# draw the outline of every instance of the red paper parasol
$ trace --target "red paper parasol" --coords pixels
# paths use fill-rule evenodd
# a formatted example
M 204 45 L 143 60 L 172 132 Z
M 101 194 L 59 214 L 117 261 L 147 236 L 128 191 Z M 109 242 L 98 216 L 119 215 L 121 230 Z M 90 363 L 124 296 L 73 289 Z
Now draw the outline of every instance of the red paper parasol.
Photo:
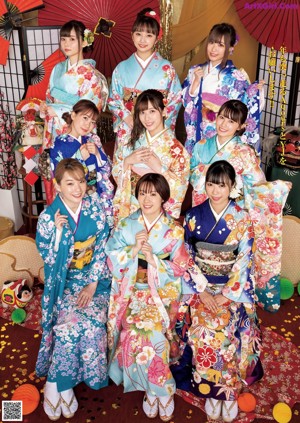
M 113 70 L 119 62 L 129 57 L 135 50 L 131 37 L 131 30 L 137 14 L 145 7 L 150 7 L 159 14 L 159 0 L 153 0 L 144 1 L 136 0 L 79 0 L 75 2 L 68 0 L 44 0 L 45 8 L 39 12 L 39 26 L 62 25 L 72 19 L 81 21 L 91 30 L 95 33 L 94 48 L 92 52 L 84 56 L 92 58 L 96 61 L 97 68 L 107 77 L 111 76 Z
M 26 94 L 25 98 L 38 98 L 42 100 L 45 100 L 46 91 L 48 86 L 49 81 L 51 72 L 54 66 L 61 61 L 65 60 L 65 57 L 59 49 L 54 52 L 36 68 L 30 72 L 31 79 L 32 85 L 29 85 Z
M 285 46 L 288 53 L 300 53 L 300 38 L 299 34 L 300 26 L 300 9 L 299 2 L 292 0 L 287 0 L 279 2 L 276 0 L 266 2 L 254 0 L 234 0 L 235 6 L 240 19 L 247 31 L 258 41 L 262 44 L 268 47 L 274 47 L 275 50 L 279 51 L 281 46 Z
M 21 26 L 23 22 L 21 14 L 24 12 L 28 12 L 39 8 L 43 6 L 43 0 L 0 0 L 0 65 L 6 65 L 8 55 L 9 43 L 9 39 L 13 28 Z

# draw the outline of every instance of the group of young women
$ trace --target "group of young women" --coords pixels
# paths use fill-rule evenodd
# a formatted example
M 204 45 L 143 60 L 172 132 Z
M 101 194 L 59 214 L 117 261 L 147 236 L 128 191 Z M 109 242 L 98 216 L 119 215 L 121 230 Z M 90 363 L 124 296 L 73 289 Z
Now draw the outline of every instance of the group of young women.
M 227 60 L 237 40 L 234 28 L 228 24 L 216 24 L 208 35 L 206 64 L 191 68 L 182 89 L 174 67 L 154 50 L 161 35 L 159 16 L 149 8 L 139 13 L 132 27 L 132 39 L 137 51 L 114 69 L 109 95 L 106 80 L 95 68 L 95 62 L 83 59 L 83 52 L 91 43 L 91 34 L 80 21 L 70 21 L 61 28 L 61 49 L 68 59 L 55 67 L 51 76 L 46 102 L 40 107 L 45 119 L 45 147 L 50 148 L 51 167 L 56 195 L 39 217 L 36 241 L 45 263 L 45 289 L 43 297 L 43 333 L 36 369 L 38 376 L 47 376 L 44 394 L 44 410 L 50 419 L 71 418 L 79 407 L 73 388 L 82 381 L 94 390 L 108 385 L 108 376 L 117 384 L 123 383 L 125 392 L 139 390 L 144 392 L 143 410 L 150 419 L 159 415 L 162 421 L 170 421 L 174 412 L 174 394 L 179 387 L 205 399 L 205 411 L 210 418 L 232 422 L 238 414 L 237 398 L 244 382 L 250 384 L 262 377 L 263 372 L 259 357 L 261 343 L 255 308 L 260 287 L 259 301 L 269 300 L 267 307 L 276 309 L 277 294 L 264 296 L 266 283 L 277 276 L 280 254 L 280 218 L 288 186 L 280 180 L 269 184 L 261 170 L 258 155 L 250 144 L 258 148 L 259 140 L 255 130 L 259 122 L 258 114 L 263 102 L 263 82 L 250 85 L 246 74 Z M 107 104 L 112 113 L 116 140 L 113 164 L 105 153 L 96 131 L 100 111 Z M 176 139 L 174 131 L 177 115 L 183 101 L 187 138 L 185 147 Z M 181 207 L 190 181 L 193 188 L 193 208 L 187 211 L 183 227 L 179 222 Z M 117 188 L 115 194 L 111 179 L 111 171 Z M 257 115 L 249 115 L 249 106 Z

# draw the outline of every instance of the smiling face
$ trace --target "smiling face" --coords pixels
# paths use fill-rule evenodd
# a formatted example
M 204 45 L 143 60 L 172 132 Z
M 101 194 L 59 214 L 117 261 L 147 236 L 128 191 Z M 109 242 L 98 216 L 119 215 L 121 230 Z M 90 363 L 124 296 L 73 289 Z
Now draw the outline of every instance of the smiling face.
M 216 123 L 216 128 L 220 144 L 222 144 L 234 137 L 237 131 L 242 128 L 242 125 L 241 125 L 230 118 L 224 116 L 223 112 L 222 112 L 217 116 Z
M 205 187 L 207 195 L 210 201 L 211 205 L 216 212 L 219 213 L 225 208 L 228 203 L 229 199 L 229 196 L 232 186 L 231 182 L 228 180 L 227 182 L 223 182 L 215 183 L 208 181 L 206 182 Z
M 143 183 L 140 187 L 138 195 L 138 201 L 141 209 L 143 213 L 147 218 L 151 222 L 158 217 L 162 210 L 163 199 L 158 193 L 153 185 L 148 183 Z
M 148 101 L 148 108 L 139 112 L 139 118 L 142 124 L 149 132 L 151 136 L 152 137 L 159 133 L 160 132 L 164 129 L 164 116 L 165 112 L 160 109 L 158 109 L 154 108 L 150 101 Z
M 71 114 L 72 121 L 70 134 L 76 138 L 80 136 L 86 135 L 92 132 L 96 125 L 96 120 L 94 115 L 92 111 L 90 110 L 80 112 L 76 113 L 73 111 Z
M 149 57 L 150 57 L 153 52 L 154 46 L 156 42 L 157 38 L 158 37 L 154 34 L 146 31 L 146 27 L 142 30 L 136 31 L 132 33 L 132 39 L 135 47 L 137 51 L 137 55 L 142 59 L 145 60 Z
M 75 31 L 74 28 L 70 31 L 70 36 L 61 36 L 60 41 L 60 45 L 61 49 L 65 55 L 66 56 L 70 59 L 70 63 L 73 64 L 83 59 L 83 54 L 82 49 L 84 48 L 85 44 L 83 40 L 82 39 L 78 39 Z
M 86 192 L 86 188 L 87 186 L 85 177 L 84 173 L 79 171 L 73 172 L 65 171 L 65 172 L 59 184 L 57 184 L 57 190 L 61 195 L 64 201 L 71 209 L 71 210 L 76 211 L 84 196 Z
M 213 66 L 215 66 L 220 63 L 221 63 L 225 55 L 226 49 L 225 41 L 223 35 L 222 37 L 219 41 L 215 40 L 212 40 L 208 42 L 207 47 L 207 55 Z

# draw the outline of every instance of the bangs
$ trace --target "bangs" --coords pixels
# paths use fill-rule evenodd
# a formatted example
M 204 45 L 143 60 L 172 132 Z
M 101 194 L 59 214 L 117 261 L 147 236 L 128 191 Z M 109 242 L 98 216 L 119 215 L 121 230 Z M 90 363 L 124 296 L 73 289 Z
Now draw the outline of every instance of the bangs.
M 71 23 L 67 23 L 64 25 L 63 26 L 60 31 L 60 36 L 63 37 L 70 37 L 70 35 L 73 28 L 74 30 L 77 38 L 77 34 L 72 24 Z
M 156 110 L 160 110 L 160 108 L 156 101 L 152 101 L 147 97 L 146 97 L 140 101 L 138 105 L 138 111 L 139 113 L 144 111 L 150 108 L 148 107 L 150 106 Z
M 157 192 L 157 190 L 156 190 L 154 185 L 152 185 L 154 184 L 148 181 L 142 183 L 139 189 L 139 194 L 142 191 L 146 193 L 149 193 L 155 191 L 153 192 Z
M 78 181 L 83 180 L 81 179 L 85 179 L 85 173 L 83 172 L 79 169 L 75 169 L 71 170 L 67 169 L 66 171 L 70 174 L 71 174 L 74 179 Z
M 132 32 L 144 32 L 149 33 L 155 35 L 157 35 L 157 31 L 156 30 L 150 22 L 142 22 L 138 24 L 133 28 Z
M 214 43 L 221 43 L 222 41 L 223 35 L 224 37 L 224 41 L 226 44 L 226 36 L 216 29 L 209 35 L 208 40 L 209 42 Z
M 218 184 L 224 184 L 228 186 L 232 185 L 231 184 L 230 178 L 225 174 L 222 168 L 220 168 L 218 172 L 218 169 L 215 169 L 214 172 L 209 175 L 205 182 L 206 183 L 211 182 L 209 183 Z
M 228 107 L 224 107 L 219 114 L 229 119 L 230 119 L 239 124 L 241 123 L 240 120 L 240 115 L 239 111 L 235 110 L 232 110 L 232 109 Z

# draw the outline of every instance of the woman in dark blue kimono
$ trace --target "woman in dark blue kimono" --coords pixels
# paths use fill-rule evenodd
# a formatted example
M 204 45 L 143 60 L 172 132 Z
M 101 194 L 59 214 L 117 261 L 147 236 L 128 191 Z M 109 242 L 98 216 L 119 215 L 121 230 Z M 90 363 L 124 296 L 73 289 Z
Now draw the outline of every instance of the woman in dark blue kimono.
M 218 419 L 221 414 L 224 421 L 231 422 L 238 414 L 237 398 L 244 382 L 248 385 L 261 378 L 263 373 L 259 357 L 260 353 L 260 332 L 257 323 L 254 295 L 254 283 L 251 271 L 253 238 L 253 230 L 249 215 L 229 198 L 235 196 L 235 170 L 227 161 L 217 161 L 210 166 L 207 172 L 205 187 L 208 198 L 205 202 L 187 211 L 184 227 L 186 243 L 195 262 L 202 273 L 202 279 L 196 283 L 186 278 L 186 285 L 182 290 L 187 296 L 186 306 L 189 310 L 190 326 L 182 325 L 179 329 L 180 336 L 186 343 L 185 351 L 179 363 L 172 367 L 177 389 L 187 391 L 190 395 L 206 398 L 205 411 L 210 419 Z

